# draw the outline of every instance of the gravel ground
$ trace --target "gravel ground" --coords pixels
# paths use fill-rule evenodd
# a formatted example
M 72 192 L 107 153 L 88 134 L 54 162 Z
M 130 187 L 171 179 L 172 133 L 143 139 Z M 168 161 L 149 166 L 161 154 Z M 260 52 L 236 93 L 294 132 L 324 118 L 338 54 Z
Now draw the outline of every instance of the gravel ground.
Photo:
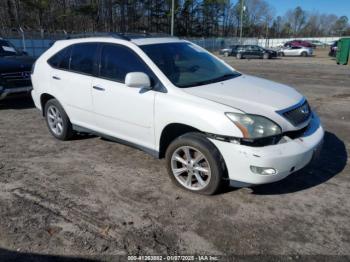
M 97 255 L 204 254 L 218 255 L 222 254 L 253 255 L 265 254 L 280 255 L 350 255 L 350 172 L 347 152 L 350 146 L 350 66 L 340 66 L 325 55 L 326 51 L 317 51 L 315 57 L 303 58 L 286 58 L 270 60 L 240 60 L 230 57 L 224 59 L 241 72 L 288 84 L 303 93 L 320 116 L 326 131 L 324 147 L 319 161 L 277 183 L 250 188 L 232 189 L 215 196 L 206 197 L 183 191 L 172 184 L 166 173 L 163 160 L 157 160 L 138 150 L 97 137 L 82 136 L 68 142 L 56 141 L 48 132 L 44 120 L 28 98 L 11 99 L 0 102 L 0 255 L 37 254 L 81 256 Z

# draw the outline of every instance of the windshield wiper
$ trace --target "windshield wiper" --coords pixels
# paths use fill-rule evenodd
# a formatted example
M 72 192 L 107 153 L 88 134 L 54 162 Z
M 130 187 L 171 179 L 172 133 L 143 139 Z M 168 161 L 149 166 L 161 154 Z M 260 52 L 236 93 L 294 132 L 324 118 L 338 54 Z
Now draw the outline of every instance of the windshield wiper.
M 216 78 L 202 81 L 195 82 L 185 85 L 179 85 L 179 87 L 183 88 L 196 86 L 208 84 L 218 82 L 223 81 L 237 77 L 241 75 L 242 74 L 236 73 L 228 73 Z
M 238 73 L 227 73 L 229 74 L 225 74 L 219 77 L 212 80 L 212 81 L 217 82 L 226 80 L 231 79 L 231 78 L 240 76 L 240 74 Z

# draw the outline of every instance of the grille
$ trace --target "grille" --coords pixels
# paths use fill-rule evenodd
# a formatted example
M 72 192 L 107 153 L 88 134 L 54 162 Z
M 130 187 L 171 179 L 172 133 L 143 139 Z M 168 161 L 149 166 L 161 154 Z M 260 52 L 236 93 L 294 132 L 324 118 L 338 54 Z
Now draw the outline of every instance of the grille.
M 305 122 L 310 119 L 311 114 L 311 110 L 307 101 L 304 101 L 301 105 L 294 108 L 290 110 L 286 111 L 282 113 L 285 118 L 295 126 L 297 126 Z
M 24 71 L 22 72 L 18 72 L 4 73 L 0 74 L 2 78 L 8 81 L 25 80 L 31 79 L 30 78 L 30 72 L 28 71 Z
M 30 75 L 30 71 L 25 71 L 21 72 L 16 72 L 4 73 L 0 74 L 0 78 L 2 79 L 3 84 L 6 88 L 30 86 L 31 84 Z

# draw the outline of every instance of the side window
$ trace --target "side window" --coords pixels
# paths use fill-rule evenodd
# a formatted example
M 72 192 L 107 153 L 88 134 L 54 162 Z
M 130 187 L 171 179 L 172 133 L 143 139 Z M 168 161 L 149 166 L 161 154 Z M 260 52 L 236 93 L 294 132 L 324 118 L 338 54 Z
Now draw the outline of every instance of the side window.
M 13 45 L 9 42 L 4 40 L 0 40 L 0 54 L 3 55 L 16 55 L 17 53 L 17 51 Z
M 150 77 L 152 81 L 153 75 L 151 72 L 139 57 L 133 51 L 126 47 L 117 45 L 104 45 L 101 51 L 101 55 L 100 76 L 108 79 L 124 83 L 126 74 L 130 72 L 144 72 Z
M 255 50 L 254 46 L 249 46 L 248 49 L 250 51 L 255 51 Z
M 48 60 L 48 62 L 52 67 L 60 69 L 69 69 L 70 56 L 71 52 L 71 47 L 67 47 L 57 53 Z
M 94 72 L 94 66 L 97 52 L 98 44 L 96 43 L 82 43 L 84 44 L 79 44 L 73 45 L 70 64 L 70 70 L 87 74 L 93 74 Z

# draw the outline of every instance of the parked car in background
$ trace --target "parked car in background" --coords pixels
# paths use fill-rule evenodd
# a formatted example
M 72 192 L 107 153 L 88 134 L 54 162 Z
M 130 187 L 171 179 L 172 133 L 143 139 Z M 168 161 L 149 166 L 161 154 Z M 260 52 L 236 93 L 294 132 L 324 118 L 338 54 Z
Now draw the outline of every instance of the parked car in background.
M 24 52 L 19 51 L 8 41 L 0 38 L 0 100 L 4 99 L 5 97 L 15 95 L 28 93 L 32 90 L 32 86 L 30 77 L 31 71 L 32 66 L 35 60 Z
M 257 45 L 242 45 L 244 46 L 239 46 L 236 50 L 236 57 L 237 59 L 250 58 L 258 58 L 269 59 L 277 57 L 277 52 L 273 50 L 263 48 Z
M 316 45 L 311 43 L 307 41 L 301 40 L 291 40 L 293 41 L 289 41 L 284 44 L 284 47 L 289 47 L 296 46 L 303 47 L 316 48 Z
M 190 191 L 205 194 L 213 194 L 230 180 L 243 185 L 268 183 L 280 180 L 307 165 L 320 148 L 324 133 L 318 117 L 312 110 L 305 97 L 291 87 L 255 77 L 239 73 L 204 49 L 188 41 L 172 38 L 127 38 L 119 36 L 79 39 L 58 41 L 37 60 L 32 73 L 33 89 L 32 96 L 37 108 L 41 110 L 49 130 L 54 137 L 60 140 L 69 140 L 75 131 L 91 133 L 137 147 L 159 158 L 164 158 L 170 178 L 178 185 Z M 257 46 L 248 46 L 249 50 L 255 50 L 261 54 L 271 54 Z
M 323 47 L 327 45 L 325 42 L 322 42 L 318 40 L 310 40 L 307 42 L 309 42 L 314 45 L 318 47 Z
M 284 56 L 302 56 L 306 57 L 307 56 L 311 56 L 313 53 L 313 49 L 311 48 L 296 46 L 293 46 L 289 47 L 284 47 L 282 48 L 278 51 L 279 55 Z
M 338 41 L 334 41 L 330 46 L 329 56 L 334 57 L 336 56 Z
M 232 45 L 227 48 L 221 49 L 219 52 L 219 54 L 224 55 L 226 57 L 231 56 L 235 56 L 237 52 L 237 48 L 241 45 Z

